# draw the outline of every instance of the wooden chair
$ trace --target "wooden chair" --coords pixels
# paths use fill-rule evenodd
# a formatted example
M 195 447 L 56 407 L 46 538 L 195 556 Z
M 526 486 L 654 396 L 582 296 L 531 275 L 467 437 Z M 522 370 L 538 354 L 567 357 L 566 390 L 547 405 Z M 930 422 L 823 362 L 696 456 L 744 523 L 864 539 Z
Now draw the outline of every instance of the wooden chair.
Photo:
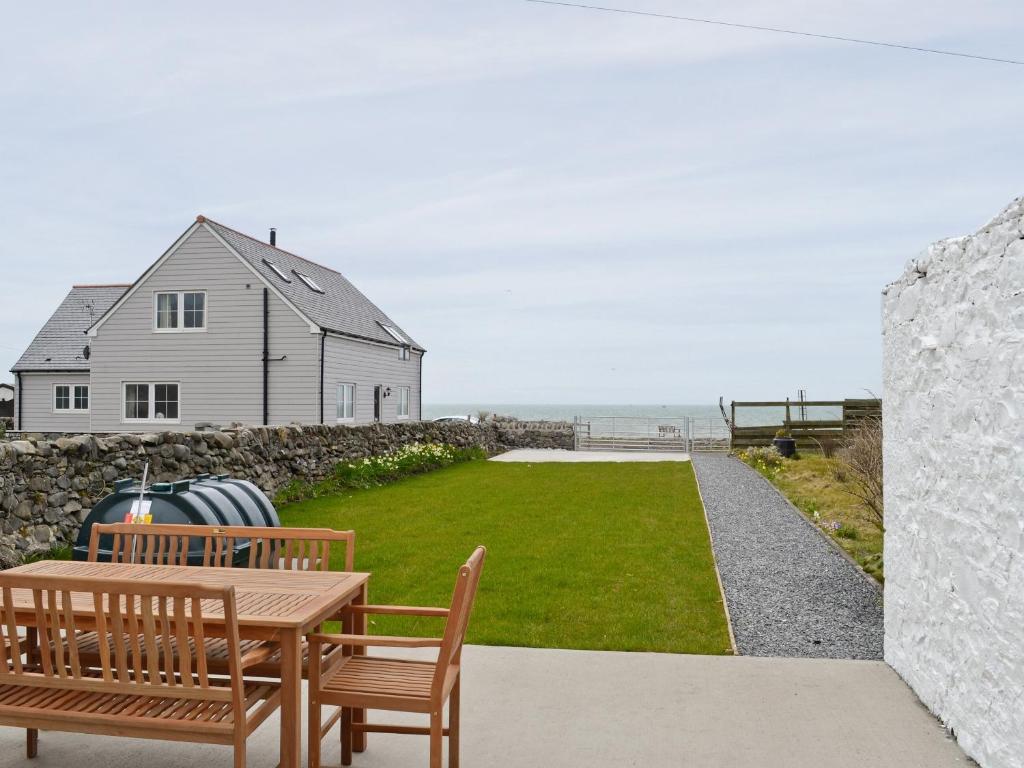
M 245 767 L 247 738 L 280 704 L 280 686 L 271 682 L 246 682 L 241 674 L 247 658 L 240 651 L 234 587 L 212 588 L 186 583 L 55 577 L 23 574 L 0 574 L 0 632 L 13 648 L 12 657 L 0 664 L 0 725 L 26 728 L 28 758 L 37 756 L 38 729 L 227 745 L 234 746 L 234 768 Z M 229 677 L 217 680 L 206 666 L 204 617 L 214 606 L 222 610 Z M 38 666 L 23 663 L 24 643 L 16 634 L 15 592 L 32 605 L 39 641 L 54 652 L 41 654 Z M 83 662 L 79 640 L 82 628 L 112 637 L 111 649 L 102 651 L 94 669 Z M 171 652 L 187 645 L 196 649 L 194 665 L 191 655 Z
M 113 523 L 92 525 L 87 560 L 98 561 L 100 536 L 112 536 L 111 562 L 174 565 L 202 565 L 206 567 L 243 567 L 236 562 L 236 545 L 248 541 L 247 567 L 328 571 L 332 544 L 345 544 L 345 571 L 354 570 L 355 531 L 336 531 L 331 529 L 144 524 Z M 261 648 L 270 648 L 274 651 L 245 668 L 249 676 L 280 678 L 280 656 L 275 644 L 258 641 L 243 641 L 243 652 L 252 653 Z M 211 671 L 221 675 L 227 671 L 227 649 L 224 643 L 210 638 L 206 643 L 207 662 Z M 94 633 L 80 638 L 84 655 L 91 660 L 98 657 L 100 646 L 98 635 Z M 201 542 L 201 562 L 189 561 L 190 547 Z M 308 644 L 303 647 L 303 675 L 308 672 Z M 346 627 L 350 625 L 350 615 L 346 613 L 333 617 Z
M 355 531 L 337 531 L 325 528 L 305 528 L 140 524 L 113 523 L 105 524 L 96 523 L 91 527 L 88 554 L 89 561 L 98 561 L 100 537 L 109 535 L 112 539 L 111 562 L 176 565 L 201 565 L 207 567 L 228 567 L 273 568 L 289 570 L 328 570 L 332 544 L 345 544 L 345 572 L 354 570 Z M 199 562 L 189 558 L 191 545 L 202 541 Z M 242 562 L 238 562 L 236 547 L 246 545 L 248 550 Z
M 353 734 L 366 732 L 429 735 L 429 768 L 441 768 L 443 736 L 449 737 L 449 767 L 457 768 L 459 756 L 459 708 L 462 647 L 486 554 L 483 546 L 477 548 L 459 571 L 450 608 L 419 608 L 395 606 L 353 606 L 360 613 L 448 617 L 442 639 L 339 634 L 313 634 L 308 637 L 310 648 L 309 692 L 309 768 L 320 768 L 321 741 L 338 718 L 332 716 L 323 724 L 321 709 L 324 705 L 340 707 L 342 766 L 350 765 L 352 760 Z M 429 714 L 430 727 L 417 727 L 354 722 L 352 710 L 368 708 Z M 361 650 L 368 646 L 399 647 L 436 647 L 440 648 L 436 662 L 368 656 Z M 449 728 L 443 728 L 443 709 L 446 699 L 449 703 Z M 337 646 L 321 656 L 324 644 Z

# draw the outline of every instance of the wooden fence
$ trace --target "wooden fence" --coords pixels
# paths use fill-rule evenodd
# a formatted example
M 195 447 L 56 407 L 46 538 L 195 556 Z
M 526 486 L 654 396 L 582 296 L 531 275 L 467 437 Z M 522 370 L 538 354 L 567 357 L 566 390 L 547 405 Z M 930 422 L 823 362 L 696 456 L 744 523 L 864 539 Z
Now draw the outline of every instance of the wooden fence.
M 770 446 L 779 429 L 786 429 L 796 441 L 797 448 L 803 450 L 817 450 L 830 447 L 842 442 L 845 435 L 867 418 L 881 418 L 881 399 L 850 399 L 834 401 L 787 401 L 732 401 L 731 406 L 731 416 L 732 448 L 739 449 L 754 446 Z M 784 408 L 784 421 L 773 425 L 737 426 L 736 420 L 737 408 Z M 800 417 L 804 412 L 802 407 L 811 408 L 829 407 L 842 410 L 842 418 L 830 420 L 811 420 Z

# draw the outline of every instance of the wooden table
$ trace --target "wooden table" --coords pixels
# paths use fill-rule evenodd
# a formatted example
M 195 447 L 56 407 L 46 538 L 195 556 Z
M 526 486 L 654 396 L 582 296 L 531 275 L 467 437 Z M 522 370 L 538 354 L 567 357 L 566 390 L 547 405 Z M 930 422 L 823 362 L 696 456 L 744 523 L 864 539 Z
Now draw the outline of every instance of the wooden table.
M 346 605 L 365 603 L 368 573 L 322 572 L 99 563 L 44 560 L 14 568 L 11 572 L 56 576 L 175 581 L 214 586 L 235 586 L 240 639 L 278 641 L 281 648 L 281 698 L 280 768 L 300 768 L 301 734 L 302 639 Z M 15 590 L 13 596 L 19 626 L 34 628 L 36 621 L 31 594 L 23 590 Z M 204 631 L 211 635 L 223 634 L 222 618 L 213 610 L 208 617 L 204 607 Z M 82 614 L 92 615 L 94 608 L 91 600 L 84 600 L 80 608 Z

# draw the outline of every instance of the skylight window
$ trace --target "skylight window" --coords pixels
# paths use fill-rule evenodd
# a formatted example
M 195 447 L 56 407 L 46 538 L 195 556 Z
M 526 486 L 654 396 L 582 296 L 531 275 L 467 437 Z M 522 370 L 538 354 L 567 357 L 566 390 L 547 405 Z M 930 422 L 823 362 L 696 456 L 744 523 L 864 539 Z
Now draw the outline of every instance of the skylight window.
M 326 292 L 314 281 L 308 276 L 295 270 L 291 271 L 310 289 L 315 292 L 322 294 Z
M 291 279 L 278 267 L 274 263 L 267 259 L 263 259 L 263 263 L 267 266 L 281 279 L 285 282 L 290 283 Z
M 392 326 L 381 323 L 379 323 L 383 329 L 393 338 L 401 344 L 409 344 L 410 342 L 399 332 Z

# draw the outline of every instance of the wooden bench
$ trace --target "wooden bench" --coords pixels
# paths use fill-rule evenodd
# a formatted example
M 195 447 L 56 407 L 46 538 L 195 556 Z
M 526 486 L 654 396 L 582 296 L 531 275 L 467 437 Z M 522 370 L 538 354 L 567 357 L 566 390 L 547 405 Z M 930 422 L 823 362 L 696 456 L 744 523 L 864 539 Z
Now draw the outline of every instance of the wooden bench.
M 368 732 L 429 735 L 429 768 L 441 768 L 443 736 L 449 737 L 449 767 L 457 768 L 459 759 L 459 710 L 462 648 L 486 554 L 485 548 L 480 546 L 459 570 L 450 608 L 421 608 L 394 606 L 354 606 L 353 610 L 360 613 L 447 617 L 442 639 L 340 634 L 311 634 L 308 638 L 310 646 L 309 696 L 309 768 L 320 768 L 321 741 L 340 716 L 342 766 L 351 765 L 354 735 Z M 378 724 L 355 721 L 353 709 L 376 709 L 429 714 L 430 727 Z M 424 661 L 368 656 L 363 650 L 368 646 L 399 647 L 439 647 L 437 661 Z M 323 723 L 321 706 L 339 706 L 340 712 Z M 449 704 L 449 728 L 443 727 L 443 709 L 446 700 Z
M 205 567 L 239 567 L 234 558 L 235 545 L 248 540 L 247 567 L 328 571 L 332 545 L 344 544 L 345 550 L 345 571 L 353 571 L 355 531 L 337 531 L 329 529 L 228 526 L 217 526 L 113 523 L 92 525 L 87 560 L 98 560 L 100 536 L 112 536 L 111 562 L 174 565 L 201 565 Z M 280 657 L 276 645 L 255 641 L 243 641 L 243 652 L 253 654 L 253 663 L 245 668 L 249 676 L 280 678 Z M 227 646 L 221 641 L 210 639 L 206 643 L 207 662 L 212 672 L 225 673 L 227 668 Z M 101 651 L 98 636 L 94 633 L 82 638 L 82 652 L 90 659 L 95 659 Z M 188 554 L 195 539 L 202 542 L 202 563 L 189 563 Z M 308 672 L 308 645 L 303 646 L 303 675 Z M 340 615 L 334 618 L 350 629 L 351 616 Z M 270 648 L 271 652 L 261 657 L 254 655 L 258 648 Z
M 88 561 L 98 561 L 100 536 L 110 536 L 112 540 L 111 562 L 176 565 L 201 565 L 207 567 L 238 567 L 235 558 L 236 545 L 248 541 L 248 553 L 244 567 L 255 568 L 276 568 L 290 570 L 328 570 L 332 545 L 344 544 L 345 550 L 345 571 L 352 571 L 354 567 L 355 532 L 322 528 L 299 528 L 108 523 L 91 526 Z M 190 547 L 195 540 L 202 541 L 201 562 L 189 562 Z
M 247 737 L 280 705 L 280 691 L 276 682 L 247 682 L 241 674 L 247 660 L 239 641 L 234 587 L 212 588 L 185 583 L 57 577 L 9 573 L 0 575 L 0 633 L 14 652 L 0 667 L 0 725 L 26 728 L 28 758 L 36 757 L 38 729 L 228 745 L 233 747 L 235 768 L 245 767 Z M 208 638 L 203 620 L 213 615 L 223 628 L 228 673 L 226 678 L 215 678 L 206 663 Z M 26 642 L 18 637 L 19 611 L 29 611 L 40 643 L 52 652 L 40 654 L 38 664 L 28 664 Z M 102 647 L 96 664 L 84 661 L 80 638 L 98 633 L 110 638 L 110 645 Z M 194 647 L 196 655 L 173 653 L 173 648 Z

